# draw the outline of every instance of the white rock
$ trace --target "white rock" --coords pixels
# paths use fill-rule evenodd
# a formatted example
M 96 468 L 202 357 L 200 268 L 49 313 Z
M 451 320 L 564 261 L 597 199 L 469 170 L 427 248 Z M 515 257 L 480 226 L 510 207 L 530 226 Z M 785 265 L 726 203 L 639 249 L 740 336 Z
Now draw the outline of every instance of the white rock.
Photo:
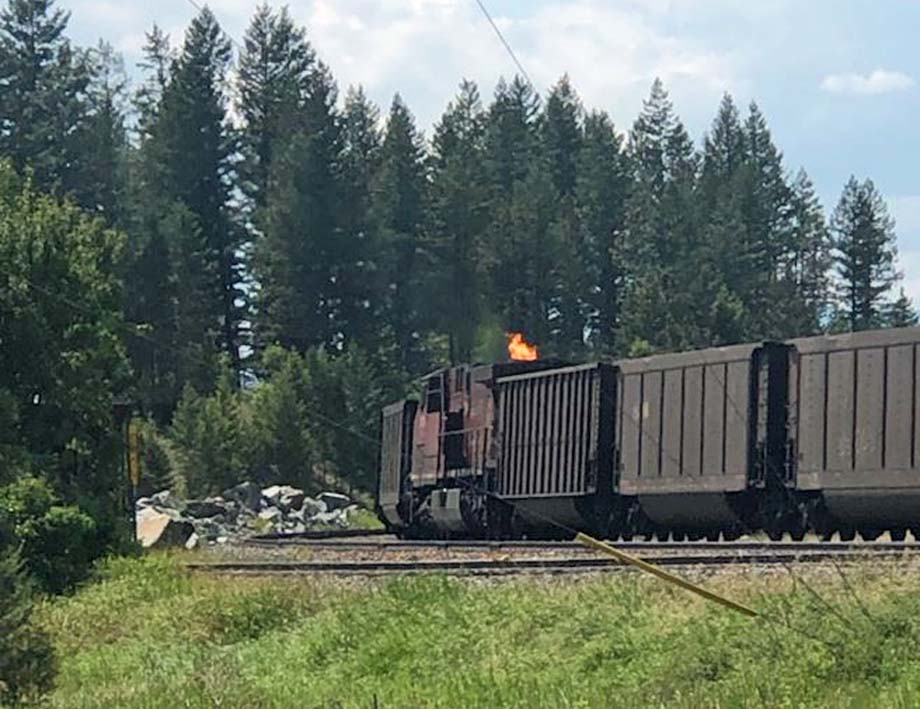
M 349 497 L 340 493 L 330 492 L 323 492 L 318 495 L 318 500 L 324 503 L 328 511 L 331 511 L 346 507 L 352 502 Z
M 194 526 L 190 522 L 150 507 L 137 512 L 137 540 L 145 548 L 160 548 L 184 545 L 195 532 Z

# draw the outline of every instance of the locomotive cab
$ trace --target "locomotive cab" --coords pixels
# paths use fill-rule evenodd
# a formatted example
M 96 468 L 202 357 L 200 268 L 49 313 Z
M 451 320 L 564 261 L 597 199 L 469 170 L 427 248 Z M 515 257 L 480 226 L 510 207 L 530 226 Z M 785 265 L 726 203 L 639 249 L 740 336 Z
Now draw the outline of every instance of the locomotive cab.
M 408 536 L 458 534 L 477 536 L 485 534 L 487 526 L 487 499 L 493 487 L 496 466 L 494 445 L 495 407 L 494 383 L 497 377 L 559 366 L 555 361 L 501 363 L 489 365 L 462 365 L 433 372 L 422 378 L 420 399 L 417 403 L 406 400 L 384 408 L 380 474 L 378 486 L 378 513 L 388 528 Z

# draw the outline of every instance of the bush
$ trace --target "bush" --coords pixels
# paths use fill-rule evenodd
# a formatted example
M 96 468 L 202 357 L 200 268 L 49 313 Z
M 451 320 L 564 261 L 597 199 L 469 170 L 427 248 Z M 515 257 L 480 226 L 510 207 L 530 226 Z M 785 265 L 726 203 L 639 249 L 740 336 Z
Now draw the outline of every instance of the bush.
M 243 428 L 241 395 L 234 388 L 230 372 L 225 372 L 212 395 L 203 396 L 187 385 L 175 413 L 169 436 L 175 452 L 176 473 L 185 481 L 188 494 L 197 498 L 218 493 L 245 478 L 247 474 L 242 452 L 246 438 Z
M 0 706 L 36 699 L 51 688 L 56 669 L 54 652 L 49 637 L 32 622 L 31 615 L 33 607 L 31 582 L 22 571 L 22 563 L 17 554 L 10 550 L 0 550 Z
M 93 561 L 102 553 L 94 520 L 74 506 L 59 506 L 57 497 L 43 479 L 27 477 L 0 489 L 0 527 L 6 530 L 0 533 L 0 547 L 18 546 L 26 570 L 30 572 L 42 590 L 52 593 L 59 593 L 70 590 L 89 575 Z

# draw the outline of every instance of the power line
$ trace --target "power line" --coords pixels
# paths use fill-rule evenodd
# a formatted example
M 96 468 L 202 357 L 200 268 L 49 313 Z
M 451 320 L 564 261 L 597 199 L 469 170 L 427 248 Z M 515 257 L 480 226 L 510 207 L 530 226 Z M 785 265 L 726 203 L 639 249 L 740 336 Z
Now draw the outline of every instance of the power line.
M 488 21 L 506 50 L 515 64 L 518 70 L 532 88 L 536 90 L 534 85 L 525 69 L 515 53 L 513 49 L 493 19 L 491 15 L 485 6 L 482 0 L 476 0 L 477 4 Z M 189 0 L 191 3 L 193 0 Z

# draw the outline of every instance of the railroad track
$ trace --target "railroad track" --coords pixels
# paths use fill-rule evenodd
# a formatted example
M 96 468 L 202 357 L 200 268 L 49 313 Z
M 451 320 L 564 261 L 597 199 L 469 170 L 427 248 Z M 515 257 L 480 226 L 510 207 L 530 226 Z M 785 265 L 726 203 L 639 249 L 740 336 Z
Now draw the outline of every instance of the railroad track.
M 289 535 L 251 537 L 239 543 L 245 546 L 268 548 L 293 548 L 306 547 L 325 550 L 372 551 L 411 550 L 496 552 L 588 550 L 582 545 L 573 541 L 522 541 L 516 540 L 502 541 L 480 540 L 400 540 L 392 537 L 375 539 L 356 538 L 308 537 Z M 874 553 L 883 551 L 898 552 L 920 551 L 920 542 L 825 542 L 821 541 L 779 542 L 751 540 L 724 542 L 697 541 L 671 542 L 647 541 L 612 542 L 619 548 L 629 552 L 694 551 L 742 552 L 763 551 L 813 552 L 825 551 L 836 552 L 846 551 Z
M 192 571 L 216 574 L 275 575 L 279 574 L 296 575 L 375 576 L 433 573 L 455 575 L 488 576 L 523 574 L 540 574 L 623 571 L 629 568 L 608 557 L 599 555 L 581 555 L 568 557 L 522 558 L 501 557 L 485 558 L 422 560 L 335 560 L 313 561 L 278 560 L 195 562 L 186 563 L 186 568 Z M 667 552 L 648 557 L 649 561 L 664 567 L 722 568 L 732 566 L 766 566 L 834 561 L 845 563 L 863 560 L 891 560 L 920 558 L 920 550 L 916 544 L 841 544 L 835 547 L 825 543 L 818 549 L 803 549 L 798 543 L 793 550 L 775 543 L 766 548 L 744 549 L 722 545 L 702 553 Z

